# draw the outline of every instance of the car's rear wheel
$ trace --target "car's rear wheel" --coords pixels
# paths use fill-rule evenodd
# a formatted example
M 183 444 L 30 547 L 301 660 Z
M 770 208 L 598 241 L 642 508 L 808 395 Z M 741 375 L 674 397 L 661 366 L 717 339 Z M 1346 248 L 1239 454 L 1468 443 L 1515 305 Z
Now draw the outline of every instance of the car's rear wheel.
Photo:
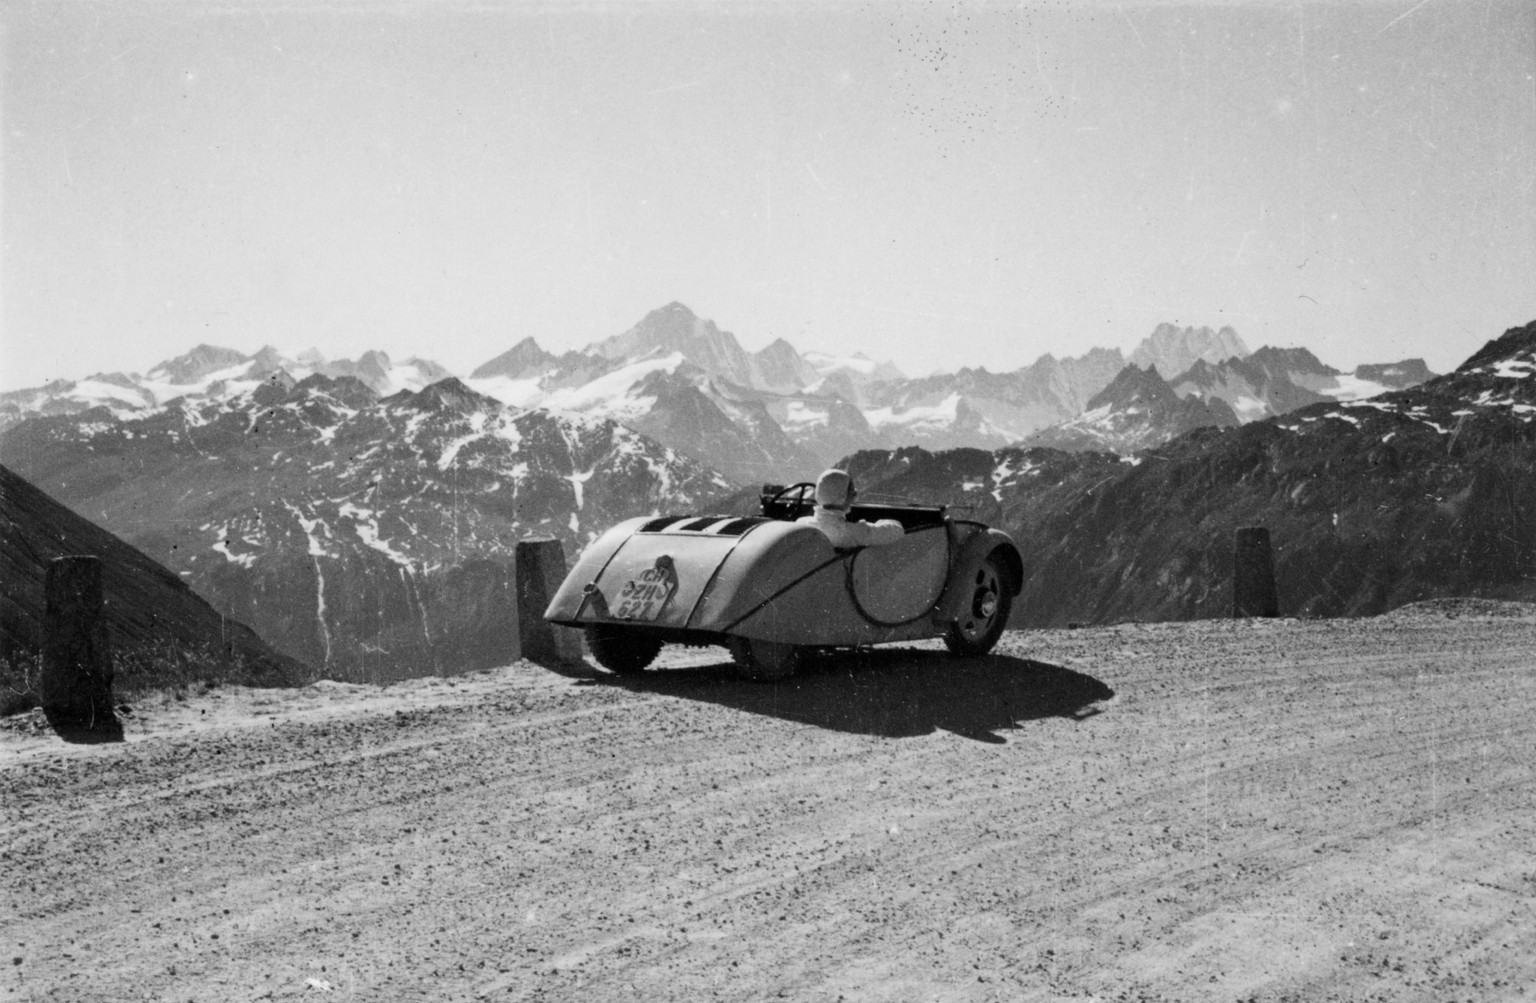
M 980 656 L 990 651 L 998 639 L 1008 619 L 1012 604 L 1013 590 L 1011 580 L 999 557 L 994 553 L 985 559 L 976 572 L 969 601 L 958 619 L 949 625 L 944 636 L 945 643 L 951 652 L 965 656 Z
M 593 656 L 600 665 L 617 674 L 628 674 L 641 671 L 655 659 L 661 648 L 661 640 L 655 636 L 631 628 L 602 624 L 594 624 L 586 627 L 586 639 Z
M 803 649 L 793 644 L 746 638 L 732 638 L 730 649 L 739 674 L 745 678 L 757 681 L 773 681 L 789 677 L 799 668 L 803 655 Z

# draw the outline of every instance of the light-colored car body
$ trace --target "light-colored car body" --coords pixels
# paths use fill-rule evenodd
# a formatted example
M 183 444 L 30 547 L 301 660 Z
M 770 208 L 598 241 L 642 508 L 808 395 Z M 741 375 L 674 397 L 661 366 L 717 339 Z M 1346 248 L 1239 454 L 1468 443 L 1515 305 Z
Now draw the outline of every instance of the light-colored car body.
M 546 620 L 589 630 L 589 637 L 639 639 L 641 643 L 725 644 L 746 663 L 755 643 L 758 651 L 854 646 L 945 636 L 970 619 L 975 641 L 989 649 L 1007 614 L 1022 579 L 1022 560 L 1011 538 L 977 522 L 950 519 L 940 507 L 859 506 L 850 517 L 893 517 L 906 523 L 907 534 L 896 543 L 839 551 L 815 525 L 793 521 L 796 505 L 771 506 L 765 494 L 764 509 L 781 517 L 685 516 L 638 518 L 615 525 L 584 550 L 546 611 Z

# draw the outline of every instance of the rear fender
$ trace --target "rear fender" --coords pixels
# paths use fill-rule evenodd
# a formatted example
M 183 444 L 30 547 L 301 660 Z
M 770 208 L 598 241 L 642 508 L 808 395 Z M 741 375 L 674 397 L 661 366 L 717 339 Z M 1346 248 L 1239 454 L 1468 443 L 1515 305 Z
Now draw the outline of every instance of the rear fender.
M 956 546 L 949 586 L 939 602 L 934 614 L 936 622 L 945 623 L 959 618 L 973 598 L 973 585 L 977 572 L 988 556 L 996 553 L 1007 574 L 1009 587 L 1013 595 L 1019 595 L 1023 579 L 1023 563 L 1021 554 L 1012 539 L 1005 533 L 975 524 L 956 524 L 957 535 Z M 964 530 L 972 531 L 961 537 Z
M 640 517 L 619 523 L 608 530 L 584 549 L 554 597 L 545 614 L 545 619 L 552 622 L 576 625 L 579 614 L 586 598 L 586 586 L 596 582 L 604 569 L 623 545 L 651 517 Z

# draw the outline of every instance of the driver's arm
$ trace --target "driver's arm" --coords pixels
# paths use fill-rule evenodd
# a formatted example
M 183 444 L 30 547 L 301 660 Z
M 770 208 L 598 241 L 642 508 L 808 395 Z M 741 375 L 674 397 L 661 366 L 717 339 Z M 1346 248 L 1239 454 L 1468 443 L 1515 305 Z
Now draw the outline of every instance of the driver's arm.
M 860 521 L 848 523 L 850 529 L 854 529 L 859 538 L 858 546 L 879 546 L 897 541 L 905 535 L 905 530 L 899 521 L 888 519 L 883 519 L 873 523 Z

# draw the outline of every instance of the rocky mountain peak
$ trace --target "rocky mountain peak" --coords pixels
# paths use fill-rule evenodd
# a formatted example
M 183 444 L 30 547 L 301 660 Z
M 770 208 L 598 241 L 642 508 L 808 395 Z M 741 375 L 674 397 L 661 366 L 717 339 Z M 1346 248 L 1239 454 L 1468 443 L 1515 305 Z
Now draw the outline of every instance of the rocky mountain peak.
M 761 350 L 753 355 L 753 385 L 778 392 L 793 392 L 815 382 L 819 375 L 791 344 L 782 338 L 778 338 Z
M 406 360 L 406 365 L 415 367 L 427 383 L 437 382 L 453 375 L 446 367 L 432 360 L 412 356 Z
M 422 410 L 444 410 L 464 414 L 480 411 L 498 411 L 503 406 L 495 399 L 476 392 L 456 377 L 450 377 L 427 386 L 407 399 L 409 406 Z
M 1088 401 L 1087 410 L 1093 410 L 1107 406 L 1125 408 L 1139 404 L 1146 405 L 1174 402 L 1179 399 L 1170 385 L 1153 366 L 1143 368 L 1133 363 L 1125 366 L 1111 383 Z
M 743 349 L 733 334 L 718 327 L 713 321 L 699 318 L 685 305 L 675 301 L 648 313 L 638 324 L 625 332 L 591 346 L 591 350 L 610 360 L 634 360 L 653 353 L 665 355 L 675 352 L 704 369 L 739 385 L 770 389 L 760 384 L 756 360 Z
M 252 375 L 260 375 L 270 371 L 285 367 L 287 362 L 278 349 L 270 345 L 265 345 L 247 360 L 252 363 Z
M 264 374 L 263 382 L 253 392 L 253 399 L 260 404 L 273 404 L 285 401 L 299 381 L 283 367 L 277 366 Z
M 236 350 L 205 344 L 200 344 L 188 352 L 161 363 L 150 370 L 149 375 L 163 378 L 174 384 L 192 384 L 208 374 L 246 362 L 248 357 Z
M 1077 361 L 1086 363 L 1099 364 L 1107 360 L 1122 361 L 1123 357 L 1119 349 L 1115 348 L 1093 347 L 1081 356 L 1077 357 Z M 1070 358 L 1062 361 L 1072 361 Z
M 556 357 L 542 348 L 532 336 L 523 338 L 510 349 L 478 367 L 471 374 L 471 379 L 481 379 L 501 376 L 514 379 L 523 379 L 541 375 L 557 362 Z
M 1283 348 L 1265 346 L 1248 356 L 1248 361 L 1258 365 L 1268 372 L 1286 371 L 1295 374 L 1330 376 L 1338 375 L 1340 371 L 1323 363 L 1309 350 L 1303 347 Z
M 1176 378 L 1178 385 L 1185 385 L 1200 389 L 1206 389 L 1216 384 L 1220 378 L 1221 370 L 1214 364 L 1204 359 L 1197 359 L 1191 366 Z
M 623 333 L 604 340 L 593 346 L 600 354 L 610 358 L 629 358 L 659 348 L 669 351 L 684 351 L 697 346 L 723 340 L 722 336 L 728 337 L 738 350 L 734 337 L 723 332 L 712 322 L 701 319 L 682 303 L 674 301 L 665 306 L 649 311 L 639 322 Z
M 1123 368 L 1110 384 L 1088 401 L 1086 410 L 1074 419 L 1035 432 L 1020 443 L 1027 447 L 1048 447 L 1073 451 L 1105 451 L 1128 454 L 1157 444 L 1197 428 L 1237 426 L 1239 418 L 1227 403 L 1219 398 L 1205 399 L 1193 394 L 1182 399 L 1154 367 L 1143 368 L 1131 363 Z
M 295 399 L 318 392 L 330 397 L 348 407 L 359 409 L 369 406 L 379 399 L 379 395 L 366 383 L 354 376 L 343 376 L 333 377 L 316 373 L 289 385 L 287 393 L 283 399 Z
M 390 387 L 392 365 L 388 355 L 382 351 L 370 350 L 358 358 L 350 373 L 344 372 L 335 375 L 354 375 L 363 382 L 376 391 L 382 392 Z
M 1141 342 L 1128 358 L 1129 362 L 1144 369 L 1155 365 L 1161 374 L 1171 378 L 1183 373 L 1199 358 L 1217 364 L 1231 357 L 1246 357 L 1249 352 L 1233 328 L 1226 326 L 1214 331 L 1209 327 L 1178 326 L 1165 322 L 1157 325 L 1152 334 Z
M 133 389 L 137 387 L 133 377 L 121 372 L 114 372 L 110 373 L 97 373 L 90 376 L 89 380 L 113 385 L 129 389 Z

